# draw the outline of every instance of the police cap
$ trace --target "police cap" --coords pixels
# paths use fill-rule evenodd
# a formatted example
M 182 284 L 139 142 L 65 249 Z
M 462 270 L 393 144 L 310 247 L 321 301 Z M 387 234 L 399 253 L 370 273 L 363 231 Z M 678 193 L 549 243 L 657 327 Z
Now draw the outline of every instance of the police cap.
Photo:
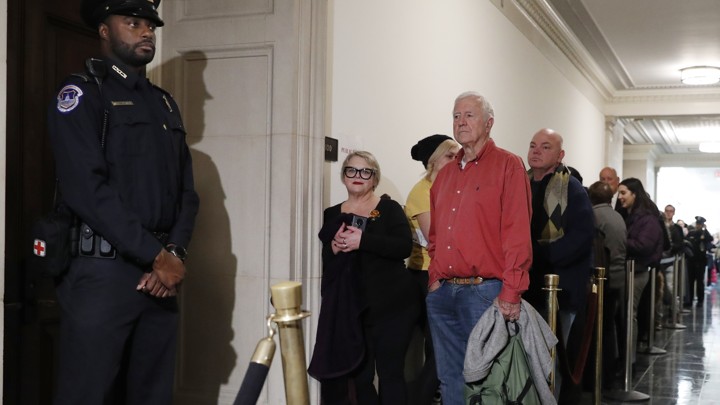
M 115 15 L 134 16 L 148 19 L 152 21 L 159 27 L 165 25 L 158 15 L 157 8 L 162 0 L 82 0 L 81 7 L 81 15 L 84 22 L 90 27 L 95 28 L 110 15 Z

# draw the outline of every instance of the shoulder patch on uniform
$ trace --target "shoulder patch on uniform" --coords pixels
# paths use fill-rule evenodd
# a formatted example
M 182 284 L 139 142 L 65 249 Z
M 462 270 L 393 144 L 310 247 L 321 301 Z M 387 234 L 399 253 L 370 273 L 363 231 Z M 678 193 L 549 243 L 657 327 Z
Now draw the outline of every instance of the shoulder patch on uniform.
M 86 75 L 82 73 L 74 73 L 70 75 L 73 77 L 81 78 L 80 79 L 87 83 L 88 82 L 90 81 L 90 78 Z
M 81 96 L 83 95 L 83 91 L 78 87 L 74 85 L 67 85 L 61 89 L 57 96 L 57 108 L 59 112 L 63 113 L 67 113 L 71 111 L 77 107 L 80 103 Z

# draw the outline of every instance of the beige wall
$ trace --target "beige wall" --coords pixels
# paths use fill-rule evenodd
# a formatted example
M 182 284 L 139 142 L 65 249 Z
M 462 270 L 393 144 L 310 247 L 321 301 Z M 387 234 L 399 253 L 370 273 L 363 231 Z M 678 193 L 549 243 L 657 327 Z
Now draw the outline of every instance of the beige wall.
M 466 90 L 475 90 L 485 95 L 494 106 L 496 118 L 492 136 L 499 145 L 519 155 L 525 160 L 530 137 L 540 128 L 551 127 L 563 134 L 565 139 L 566 163 L 578 169 L 586 179 L 594 179 L 605 161 L 605 116 L 489 1 L 457 0 L 439 2 L 430 0 L 366 0 L 361 2 L 333 2 L 331 49 L 332 83 L 330 135 L 339 139 L 340 149 L 366 149 L 375 154 L 383 170 L 383 178 L 379 189 L 403 203 L 410 189 L 422 173 L 422 165 L 410 159 L 410 148 L 421 138 L 434 133 L 452 134 L 451 110 L 455 96 Z M 338 179 L 339 163 L 332 166 L 330 205 L 344 200 L 346 193 Z
M 285 280 L 302 281 L 305 298 L 302 307 L 315 312 L 315 316 L 304 321 L 306 342 L 312 341 L 319 302 L 319 242 L 315 236 L 320 222 L 324 96 L 325 1 L 269 0 L 228 1 L 187 0 L 180 2 L 163 2 L 162 56 L 157 71 L 163 85 L 172 91 L 182 110 L 193 160 L 196 188 L 202 200 L 187 264 L 189 273 L 181 295 L 181 319 L 176 380 L 176 404 L 230 404 L 234 401 L 257 342 L 267 335 L 266 316 L 273 312 L 269 292 L 270 286 Z M 280 351 L 274 360 L 259 404 L 285 404 Z M 319 403 L 314 390 L 312 403 Z
M 655 200 L 656 179 L 658 148 L 653 145 L 625 145 L 623 155 L 623 172 L 619 175 L 621 179 L 633 177 L 638 179 L 642 182 L 645 189 L 650 196 Z

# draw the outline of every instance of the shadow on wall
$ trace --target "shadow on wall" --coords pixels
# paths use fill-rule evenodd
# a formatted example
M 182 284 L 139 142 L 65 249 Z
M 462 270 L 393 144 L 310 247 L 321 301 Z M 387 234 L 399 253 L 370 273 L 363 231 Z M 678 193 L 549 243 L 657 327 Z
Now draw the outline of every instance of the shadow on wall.
M 232 315 L 235 304 L 235 286 L 237 259 L 232 252 L 230 222 L 228 212 L 225 206 L 226 196 L 218 169 L 210 155 L 193 148 L 202 138 L 204 131 L 205 103 L 212 98 L 207 91 L 202 74 L 207 64 L 207 57 L 203 52 L 192 51 L 166 62 L 162 68 L 169 78 L 183 78 L 181 108 L 187 132 L 187 140 L 193 160 L 195 186 L 200 198 L 200 209 L 196 222 L 187 263 L 188 273 L 180 294 L 181 316 L 177 363 L 176 397 L 190 397 L 193 404 L 216 404 L 220 402 L 221 388 L 227 384 L 238 357 L 231 344 L 234 336 L 232 325 Z

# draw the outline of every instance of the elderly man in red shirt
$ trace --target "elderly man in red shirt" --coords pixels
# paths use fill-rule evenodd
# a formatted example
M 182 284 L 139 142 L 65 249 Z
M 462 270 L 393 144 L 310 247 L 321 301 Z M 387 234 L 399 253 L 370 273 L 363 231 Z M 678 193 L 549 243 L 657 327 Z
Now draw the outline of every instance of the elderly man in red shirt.
M 463 391 L 465 382 L 462 373 L 468 337 L 482 314 L 494 303 L 506 319 L 511 321 L 519 319 L 521 294 L 528 289 L 529 280 L 528 271 L 532 261 L 530 228 L 531 212 L 531 196 L 528 178 L 521 158 L 496 146 L 490 135 L 494 120 L 493 109 L 484 97 L 474 92 L 466 92 L 456 97 L 453 115 L 453 128 L 455 140 L 463 147 L 454 162 L 447 164 L 439 173 L 431 189 L 431 223 L 428 249 L 431 260 L 429 271 L 429 293 L 426 299 L 429 322 L 433 339 L 442 396 L 443 405 L 460 405 L 465 403 Z

